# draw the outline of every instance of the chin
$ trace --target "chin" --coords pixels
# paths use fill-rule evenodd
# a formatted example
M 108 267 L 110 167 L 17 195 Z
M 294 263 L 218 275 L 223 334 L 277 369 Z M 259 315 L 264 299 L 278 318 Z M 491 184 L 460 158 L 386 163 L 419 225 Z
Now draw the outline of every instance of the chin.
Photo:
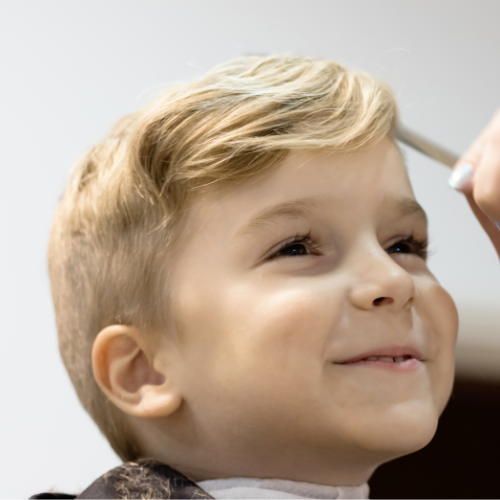
M 435 408 L 409 407 L 411 408 L 396 408 L 383 413 L 379 418 L 372 418 L 369 424 L 363 426 L 363 432 L 358 437 L 358 445 L 366 451 L 379 455 L 385 462 L 417 451 L 425 447 L 433 438 L 437 429 L 439 414 Z

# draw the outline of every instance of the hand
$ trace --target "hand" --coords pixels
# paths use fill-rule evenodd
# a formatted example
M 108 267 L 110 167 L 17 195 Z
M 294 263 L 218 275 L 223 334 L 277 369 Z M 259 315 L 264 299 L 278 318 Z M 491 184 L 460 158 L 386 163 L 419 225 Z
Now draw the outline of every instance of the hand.
M 464 194 L 473 212 L 492 242 L 500 258 L 500 108 L 495 114 L 488 125 L 474 142 L 461 157 L 453 169 L 453 173 L 449 181 L 450 186 Z

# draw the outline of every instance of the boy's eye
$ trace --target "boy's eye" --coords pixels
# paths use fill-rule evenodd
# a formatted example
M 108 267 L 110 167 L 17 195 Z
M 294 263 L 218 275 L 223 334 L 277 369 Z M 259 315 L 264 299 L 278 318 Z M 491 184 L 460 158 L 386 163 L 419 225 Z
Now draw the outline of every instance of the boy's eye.
M 273 254 L 268 258 L 271 259 L 282 257 L 291 257 L 308 255 L 312 255 L 311 249 L 316 250 L 320 247 L 316 242 L 311 236 L 311 231 L 308 234 L 300 236 L 301 235 L 296 235 L 294 239 L 291 241 L 286 242 L 280 246 L 280 248 Z
M 427 260 L 428 254 L 428 237 L 422 239 L 415 236 L 416 235 L 411 235 L 404 239 L 399 241 L 390 247 L 388 250 L 389 253 L 405 253 L 414 254 L 420 257 L 425 260 Z M 394 248 L 394 251 L 389 251 Z
M 295 256 L 306 255 L 310 253 L 306 247 L 303 243 L 297 243 L 293 244 L 289 244 L 276 253 L 274 257 L 281 256 Z

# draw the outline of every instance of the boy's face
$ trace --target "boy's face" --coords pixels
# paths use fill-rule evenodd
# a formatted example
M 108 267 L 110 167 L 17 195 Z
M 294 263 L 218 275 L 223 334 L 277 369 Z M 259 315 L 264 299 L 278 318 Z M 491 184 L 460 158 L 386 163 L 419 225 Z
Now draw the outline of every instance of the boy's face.
M 212 456 L 212 462 L 194 459 L 205 477 L 244 475 L 325 482 L 320 468 L 345 472 L 345 484 L 365 481 L 378 464 L 426 446 L 434 434 L 438 419 L 449 398 L 454 375 L 454 349 L 458 327 L 457 311 L 453 301 L 428 268 L 418 246 L 407 238 L 425 239 L 427 232 L 426 218 L 418 208 L 403 162 L 394 144 L 387 139 L 370 149 L 348 155 L 293 151 L 278 169 L 253 183 L 248 183 L 221 195 L 206 195 L 194 202 L 171 279 L 174 296 L 173 308 L 181 331 L 179 367 L 176 377 L 199 452 L 197 457 Z M 406 359 L 351 362 L 368 356 L 413 357 Z M 313 242 L 292 242 L 309 234 Z

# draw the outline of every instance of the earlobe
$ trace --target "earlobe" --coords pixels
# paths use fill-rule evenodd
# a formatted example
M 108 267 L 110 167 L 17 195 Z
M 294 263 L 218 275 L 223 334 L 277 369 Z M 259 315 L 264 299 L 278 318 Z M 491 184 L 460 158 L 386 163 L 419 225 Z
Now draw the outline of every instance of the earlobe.
M 155 360 L 152 354 L 156 349 L 148 349 L 147 338 L 135 327 L 124 325 L 112 325 L 103 329 L 97 336 L 94 342 L 92 353 L 93 372 L 97 383 L 112 403 L 126 413 L 138 417 L 151 418 L 168 416 L 176 411 L 182 402 L 182 398 L 172 379 L 172 367 L 161 365 L 155 369 Z

